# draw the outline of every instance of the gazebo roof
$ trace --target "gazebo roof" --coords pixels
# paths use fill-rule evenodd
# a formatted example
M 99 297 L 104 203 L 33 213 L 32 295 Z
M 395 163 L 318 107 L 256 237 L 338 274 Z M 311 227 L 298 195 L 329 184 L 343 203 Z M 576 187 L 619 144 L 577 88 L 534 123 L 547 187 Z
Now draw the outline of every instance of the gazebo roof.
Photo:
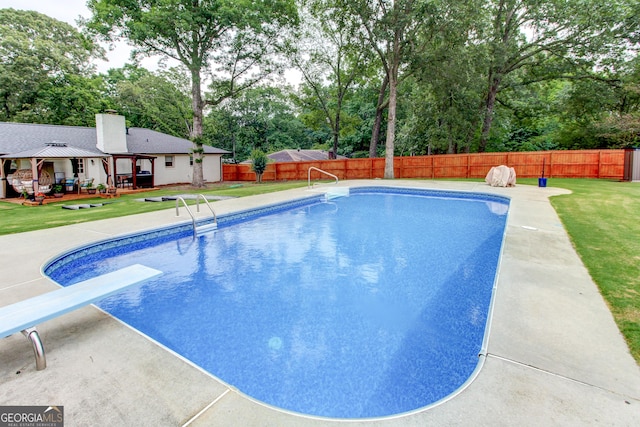
M 110 156 L 97 150 L 93 151 L 88 150 L 71 146 L 64 143 L 49 143 L 42 147 L 33 148 L 19 152 L 7 154 L 0 156 L 0 158 L 22 159 L 23 158 L 84 158 L 108 157 Z

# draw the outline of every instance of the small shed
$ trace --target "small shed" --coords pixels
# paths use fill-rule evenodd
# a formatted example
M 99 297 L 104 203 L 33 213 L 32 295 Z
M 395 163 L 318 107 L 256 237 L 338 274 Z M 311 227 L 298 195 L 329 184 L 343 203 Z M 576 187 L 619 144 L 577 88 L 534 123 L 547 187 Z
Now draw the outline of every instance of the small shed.
M 640 181 L 640 148 L 629 148 L 625 150 L 624 165 L 624 169 L 623 180 L 628 181 Z

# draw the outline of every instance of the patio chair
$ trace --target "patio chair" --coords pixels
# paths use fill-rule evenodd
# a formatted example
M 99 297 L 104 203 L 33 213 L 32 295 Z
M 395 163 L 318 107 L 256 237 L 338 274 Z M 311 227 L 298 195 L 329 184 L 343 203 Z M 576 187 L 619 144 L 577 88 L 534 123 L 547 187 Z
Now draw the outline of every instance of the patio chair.
M 64 183 L 66 192 L 73 192 L 78 181 L 78 179 L 76 178 L 67 178 Z
M 29 195 L 33 195 L 34 193 L 33 185 L 33 181 L 22 180 L 21 182 L 23 191 L 27 191 L 25 192 Z
M 85 179 L 80 185 L 78 189 L 78 193 L 80 193 L 83 189 L 87 191 L 87 193 L 90 188 L 93 188 L 93 183 L 94 179 L 92 178 L 88 179 Z

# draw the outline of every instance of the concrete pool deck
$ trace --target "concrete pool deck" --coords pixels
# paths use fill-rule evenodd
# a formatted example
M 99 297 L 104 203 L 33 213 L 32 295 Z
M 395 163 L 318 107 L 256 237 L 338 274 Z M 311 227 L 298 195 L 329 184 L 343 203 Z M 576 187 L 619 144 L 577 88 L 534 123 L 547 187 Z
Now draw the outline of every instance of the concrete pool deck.
M 340 181 L 339 186 L 379 185 L 474 191 L 511 196 L 512 200 L 493 308 L 493 313 L 484 364 L 475 378 L 455 396 L 433 407 L 381 420 L 344 421 L 311 418 L 281 411 L 255 402 L 91 305 L 38 325 L 47 355 L 47 369 L 36 372 L 31 344 L 20 334 L 0 339 L 0 405 L 64 405 L 66 426 L 92 425 L 217 426 L 317 426 L 347 424 L 384 426 L 463 425 L 576 426 L 593 425 L 640 426 L 640 368 L 633 360 L 604 300 L 581 262 L 547 197 L 568 192 L 562 189 L 519 185 L 514 188 L 492 188 L 483 183 L 432 181 Z M 41 275 L 44 262 L 66 250 L 111 236 L 189 220 L 184 211 L 175 218 L 175 204 L 168 202 L 166 210 L 0 237 L 2 260 L 0 268 L 0 307 L 58 288 Z M 305 196 L 310 192 L 305 188 L 237 199 L 217 201 L 212 206 L 221 214 Z

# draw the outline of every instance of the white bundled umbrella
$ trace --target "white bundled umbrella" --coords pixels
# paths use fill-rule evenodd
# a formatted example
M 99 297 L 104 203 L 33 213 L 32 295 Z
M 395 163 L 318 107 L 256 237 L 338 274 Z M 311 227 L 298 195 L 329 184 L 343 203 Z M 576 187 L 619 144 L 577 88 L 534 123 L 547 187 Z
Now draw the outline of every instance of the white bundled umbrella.
M 486 183 L 492 186 L 497 187 L 512 187 L 516 185 L 516 174 L 515 169 L 511 167 L 511 168 L 504 165 L 501 165 L 496 167 L 492 167 L 488 173 L 485 179 Z

